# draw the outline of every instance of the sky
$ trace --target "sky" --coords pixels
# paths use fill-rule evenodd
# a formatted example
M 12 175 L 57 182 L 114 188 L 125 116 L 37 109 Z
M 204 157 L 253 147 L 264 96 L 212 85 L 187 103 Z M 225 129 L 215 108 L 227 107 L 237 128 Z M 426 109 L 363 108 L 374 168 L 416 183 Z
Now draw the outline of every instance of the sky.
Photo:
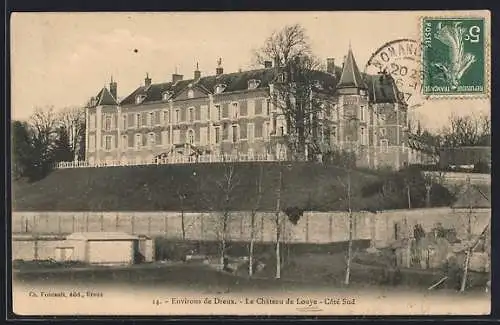
M 203 75 L 213 75 L 220 56 L 225 73 L 255 68 L 252 52 L 261 46 L 271 33 L 287 25 L 298 23 L 306 29 L 314 54 L 324 61 L 329 57 L 335 58 L 336 65 L 341 65 L 350 43 L 360 70 L 363 70 L 369 57 L 386 42 L 403 38 L 419 39 L 419 17 L 430 13 L 406 12 L 241 12 L 179 13 L 14 13 L 11 18 L 11 110 L 13 119 L 27 119 L 36 107 L 53 106 L 57 109 L 72 106 L 82 106 L 104 86 L 108 86 L 111 75 L 118 84 L 118 97 L 124 97 L 143 84 L 147 72 L 154 82 L 170 82 L 172 73 L 179 73 L 191 79 L 197 62 Z M 423 125 L 431 129 L 441 128 L 451 114 L 463 115 L 469 112 L 486 113 L 490 112 L 490 99 L 428 100 L 415 112 Z

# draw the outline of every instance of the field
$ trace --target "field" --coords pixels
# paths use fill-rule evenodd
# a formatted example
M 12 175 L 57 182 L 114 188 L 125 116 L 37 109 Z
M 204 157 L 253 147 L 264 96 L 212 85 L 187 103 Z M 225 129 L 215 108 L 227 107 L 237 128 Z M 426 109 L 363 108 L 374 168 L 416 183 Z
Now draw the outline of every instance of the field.
M 203 211 L 220 210 L 222 198 L 220 184 L 228 172 L 228 166 L 220 163 L 203 164 L 90 168 L 63 169 L 53 171 L 49 176 L 35 183 L 13 183 L 13 211 Z M 307 163 L 280 164 L 273 162 L 260 163 L 231 163 L 234 170 L 233 187 L 227 207 L 231 210 L 248 211 L 256 207 L 257 182 L 261 166 L 263 171 L 262 184 L 262 199 L 257 209 L 263 211 L 274 211 L 279 180 L 280 169 L 283 173 L 282 208 L 298 207 L 308 210 L 325 211 L 346 210 L 345 195 L 346 171 L 338 167 Z M 354 170 L 351 174 L 353 194 L 362 187 L 379 178 L 375 173 Z M 361 208 L 361 201 L 357 206 Z

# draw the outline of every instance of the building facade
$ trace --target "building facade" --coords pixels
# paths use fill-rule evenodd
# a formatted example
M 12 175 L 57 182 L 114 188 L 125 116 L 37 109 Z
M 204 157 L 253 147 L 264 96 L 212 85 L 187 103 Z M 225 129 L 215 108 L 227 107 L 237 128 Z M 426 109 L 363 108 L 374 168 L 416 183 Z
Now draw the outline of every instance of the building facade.
M 174 157 L 194 157 L 203 161 L 203 157 L 213 157 L 222 154 L 247 160 L 263 159 L 270 160 L 290 157 L 284 142 L 278 140 L 287 136 L 287 123 L 274 98 L 275 86 L 280 80 L 279 70 L 267 61 L 262 69 L 225 74 L 220 59 L 214 75 L 202 77 L 197 67 L 192 78 L 185 80 L 181 74 L 174 74 L 170 82 L 154 83 L 147 75 L 142 85 L 118 103 L 117 98 L 117 83 L 112 80 L 108 88 L 104 87 L 87 105 L 86 158 L 88 164 L 142 164 L 175 161 Z M 361 74 L 357 66 L 352 50 L 350 49 L 341 67 L 336 67 L 333 59 L 327 59 L 327 71 L 318 71 L 315 83 L 318 95 L 326 99 L 321 125 L 317 134 L 327 146 L 356 151 L 358 165 L 374 168 L 386 165 L 397 169 L 412 160 L 412 154 L 408 147 L 408 122 L 407 105 L 400 97 L 395 84 L 390 76 L 384 75 L 373 76 Z

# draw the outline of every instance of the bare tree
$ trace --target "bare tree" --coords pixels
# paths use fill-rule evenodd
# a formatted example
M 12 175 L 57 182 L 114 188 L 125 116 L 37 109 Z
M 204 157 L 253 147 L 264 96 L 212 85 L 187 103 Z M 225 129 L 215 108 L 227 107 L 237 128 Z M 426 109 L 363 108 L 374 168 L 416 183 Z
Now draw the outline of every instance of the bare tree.
M 250 278 L 253 274 L 254 256 L 254 250 L 255 234 L 256 230 L 255 227 L 256 215 L 259 208 L 262 197 L 262 186 L 263 170 L 263 166 L 264 165 L 260 164 L 259 169 L 259 177 L 257 181 L 257 195 L 254 206 L 251 212 L 251 228 L 249 252 L 249 274 Z
M 32 131 L 33 161 L 33 166 L 36 170 L 40 170 L 42 176 L 49 169 L 52 162 L 52 156 L 55 146 L 55 142 L 57 138 L 57 117 L 53 107 L 46 107 L 44 108 L 36 108 L 35 111 L 29 120 L 30 127 Z
M 69 142 L 69 146 L 74 156 L 74 160 L 82 160 L 84 157 L 81 156 L 81 152 L 86 150 L 80 148 L 85 145 L 85 109 L 80 107 L 67 107 L 58 112 L 58 123 L 62 126 L 67 130 Z
M 273 84 L 271 99 L 277 109 L 273 117 L 274 132 L 276 132 L 276 121 L 279 115 L 283 116 L 286 127 L 286 134 L 277 134 L 283 137 L 293 160 L 305 160 L 308 145 L 313 143 L 317 136 L 317 125 L 318 113 L 326 108 L 322 105 L 317 90 L 322 87 L 317 78 L 317 72 L 320 68 L 319 61 L 312 55 L 306 31 L 301 25 L 294 25 L 286 26 L 281 30 L 273 33 L 265 42 L 263 47 L 255 53 L 257 62 L 262 63 L 269 60 L 274 61 L 277 78 Z

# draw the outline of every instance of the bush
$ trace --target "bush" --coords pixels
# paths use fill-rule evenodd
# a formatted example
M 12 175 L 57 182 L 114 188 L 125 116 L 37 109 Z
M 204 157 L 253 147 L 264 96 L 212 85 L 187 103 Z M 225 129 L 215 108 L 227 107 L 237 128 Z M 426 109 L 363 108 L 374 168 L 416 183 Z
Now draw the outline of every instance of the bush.
M 474 163 L 474 167 L 473 171 L 477 173 L 491 173 L 491 169 L 490 165 L 483 161 L 480 161 L 475 164 Z

